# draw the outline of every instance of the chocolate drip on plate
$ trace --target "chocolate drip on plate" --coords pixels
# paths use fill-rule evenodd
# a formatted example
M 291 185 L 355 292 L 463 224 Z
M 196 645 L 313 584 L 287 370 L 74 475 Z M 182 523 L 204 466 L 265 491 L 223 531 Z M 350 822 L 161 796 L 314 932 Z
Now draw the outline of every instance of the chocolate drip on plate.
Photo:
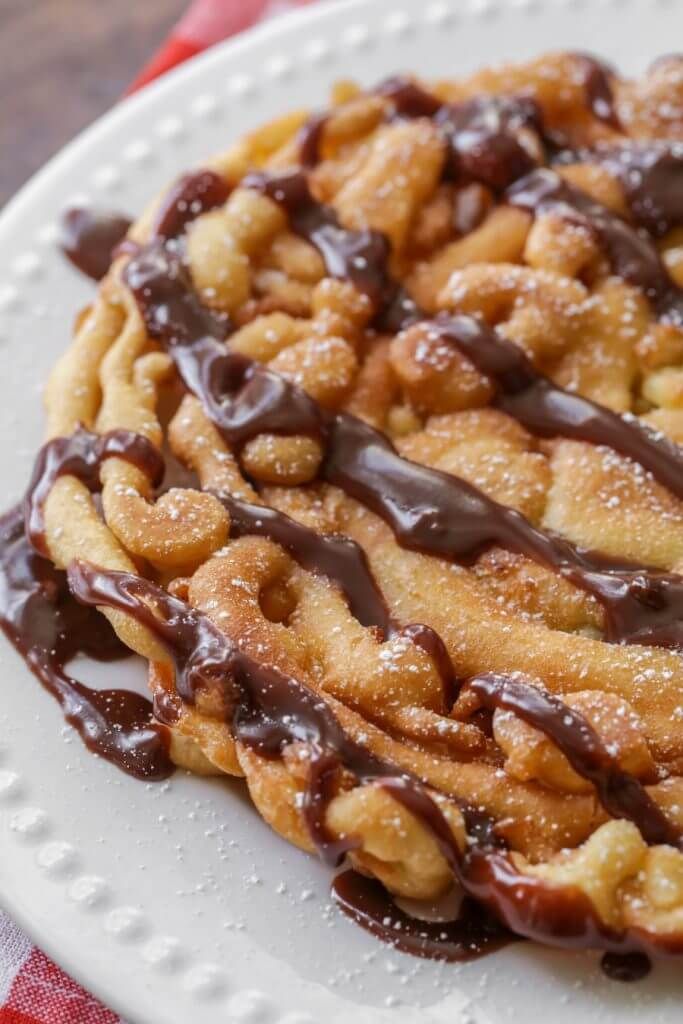
M 150 781 L 168 777 L 175 769 L 169 758 L 167 732 L 153 722 L 151 702 L 131 691 L 117 689 L 93 690 L 69 676 L 64 667 L 80 653 L 106 662 L 128 656 L 130 652 L 117 638 L 107 620 L 94 609 L 85 607 L 74 600 L 67 587 L 66 575 L 36 553 L 25 538 L 23 509 L 19 505 L 0 518 L 0 627 L 37 677 L 59 703 L 67 720 L 76 730 L 87 747 L 128 774 Z
M 127 430 L 114 430 L 102 435 L 95 434 L 81 426 L 69 437 L 58 437 L 46 443 L 38 454 L 24 502 L 27 536 L 36 551 L 42 555 L 48 556 L 44 532 L 44 503 L 56 480 L 63 475 L 75 476 L 93 492 L 100 488 L 99 471 L 103 461 L 109 458 L 116 457 L 131 463 L 148 476 L 153 485 L 160 484 L 164 471 L 163 458 L 153 444 L 143 436 Z
M 605 953 L 601 960 L 601 968 L 604 974 L 611 979 L 623 982 L 632 982 L 641 980 L 651 972 L 652 966 L 650 959 L 646 954 L 637 952 L 630 953 Z
M 621 769 L 595 730 L 585 717 L 564 703 L 555 695 L 523 681 L 496 674 L 486 674 L 470 679 L 466 685 L 486 707 L 492 710 L 499 708 L 510 711 L 548 737 L 567 759 L 575 771 L 594 785 L 602 805 L 611 816 L 632 821 L 638 828 L 645 841 L 652 845 L 667 844 L 683 848 L 683 838 L 642 785 L 633 775 Z
M 63 253 L 78 270 L 95 281 L 101 280 L 106 274 L 111 264 L 114 251 L 125 237 L 132 223 L 125 215 L 111 211 L 97 211 L 82 207 L 74 207 L 67 210 L 61 219 L 59 243 Z
M 422 920 L 408 914 L 398 906 L 380 883 L 352 870 L 346 870 L 335 877 L 332 887 L 333 898 L 345 914 L 370 933 L 401 951 L 423 958 L 452 962 L 462 962 L 496 951 L 517 938 L 476 902 L 465 897 L 455 920 L 442 922 Z
M 683 292 L 670 277 L 653 243 L 608 209 L 562 179 L 555 171 L 540 168 L 517 182 L 506 192 L 507 203 L 535 214 L 554 213 L 571 223 L 577 223 L 593 233 L 604 250 L 614 272 L 627 282 L 642 289 L 660 318 L 679 325 L 683 323 Z

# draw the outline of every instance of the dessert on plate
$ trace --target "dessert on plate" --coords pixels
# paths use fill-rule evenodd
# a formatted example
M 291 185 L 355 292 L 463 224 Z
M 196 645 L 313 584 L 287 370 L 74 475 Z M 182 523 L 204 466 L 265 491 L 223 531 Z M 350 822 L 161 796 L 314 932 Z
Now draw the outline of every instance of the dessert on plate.
M 396 76 L 369 90 L 339 82 L 326 109 L 287 113 L 169 186 L 136 221 L 72 209 L 64 221 L 64 249 L 75 264 L 102 282 L 46 386 L 47 432 L 24 502 L 2 519 L 2 616 L 6 632 L 91 748 L 136 776 L 161 779 L 175 768 L 244 777 L 256 809 L 280 836 L 346 870 L 333 882 L 337 901 L 361 924 L 417 955 L 464 959 L 518 937 L 606 951 L 606 969 L 623 978 L 647 971 L 647 956 L 683 953 L 683 64 L 669 56 L 632 81 L 584 54 L 559 53 L 442 82 Z M 93 691 L 69 677 L 68 661 L 79 651 L 104 659 L 134 651 L 148 660 L 152 702 L 121 690 Z M 455 921 L 423 921 L 390 902 L 394 896 L 433 904 L 456 885 L 464 898 Z

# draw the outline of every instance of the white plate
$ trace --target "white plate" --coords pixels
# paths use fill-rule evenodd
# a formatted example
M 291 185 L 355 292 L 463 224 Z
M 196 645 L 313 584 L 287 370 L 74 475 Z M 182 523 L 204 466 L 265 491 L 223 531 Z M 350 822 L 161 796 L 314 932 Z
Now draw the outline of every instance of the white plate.
M 0 650 L 0 896 L 5 906 L 55 960 L 134 1024 L 348 1022 L 498 1022 L 552 1018 L 555 1024 L 590 1022 L 668 1024 L 680 1020 L 676 966 L 660 967 L 638 987 L 620 986 L 601 977 L 595 956 L 552 953 L 521 944 L 480 962 L 457 967 L 412 959 L 382 946 L 330 907 L 328 870 L 278 839 L 252 810 L 240 784 L 177 776 L 166 785 L 142 785 L 87 753 L 55 706 L 4 641 Z M 54 247 L 55 221 L 62 207 L 78 197 L 133 212 L 173 177 L 275 113 L 303 104 L 321 105 L 334 78 L 353 76 L 369 84 L 397 70 L 453 76 L 494 60 L 523 58 L 553 47 L 596 50 L 629 71 L 641 71 L 654 56 L 677 47 L 683 26 L 683 13 L 674 0 L 547 1 L 413 2 L 405 0 L 350 1 L 309 9 L 221 46 L 116 108 L 48 165 L 7 208 L 0 219 L 0 334 L 4 371 L 0 379 L 1 466 L 5 505 L 22 493 L 41 434 L 39 397 L 48 369 L 68 341 L 73 314 L 91 298 L 92 288 L 66 266 Z M 130 667 L 85 669 L 85 678 L 130 685 Z

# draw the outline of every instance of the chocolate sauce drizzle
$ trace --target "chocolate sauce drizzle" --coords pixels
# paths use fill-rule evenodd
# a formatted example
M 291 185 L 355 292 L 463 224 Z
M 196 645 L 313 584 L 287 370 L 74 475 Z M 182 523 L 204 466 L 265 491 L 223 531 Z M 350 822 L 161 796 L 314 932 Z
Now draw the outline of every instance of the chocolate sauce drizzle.
M 396 118 L 431 118 L 449 147 L 446 176 L 462 184 L 479 182 L 499 192 L 536 166 L 537 158 L 520 142 L 520 131 L 529 129 L 543 138 L 542 116 L 537 103 L 529 97 L 482 95 L 454 104 L 445 103 L 408 78 L 396 76 L 380 84 L 373 92 L 390 100 Z
M 506 193 L 506 200 L 510 204 L 538 215 L 553 212 L 569 222 L 580 224 L 595 235 L 604 251 L 615 273 L 644 292 L 659 317 L 677 324 L 683 324 L 683 292 L 670 277 L 653 243 L 608 209 L 565 181 L 554 170 L 538 169 L 515 183 Z
M 128 774 L 149 781 L 164 779 L 175 770 L 168 754 L 168 733 L 154 722 L 151 702 L 132 691 L 116 689 L 94 690 L 70 677 L 64 667 L 80 653 L 102 661 L 110 661 L 130 656 L 130 652 L 117 638 L 107 620 L 93 608 L 87 608 L 73 599 L 67 586 L 66 575 L 33 550 L 25 535 L 23 509 L 19 505 L 0 518 L 0 626 L 32 671 L 59 703 L 66 719 L 76 730 L 87 747 Z
M 443 105 L 441 100 L 408 77 L 401 75 L 388 77 L 373 89 L 374 94 L 385 98 L 390 102 L 396 117 L 409 119 L 422 118 L 433 118 L 441 109 Z
M 326 807 L 339 786 L 339 772 L 342 767 L 360 783 L 373 782 L 389 791 L 431 834 L 465 893 L 487 907 L 503 924 L 517 934 L 569 948 L 594 947 L 616 952 L 680 951 L 678 940 L 651 936 L 631 929 L 619 934 L 605 926 L 582 891 L 569 886 L 550 886 L 539 878 L 521 873 L 501 846 L 492 820 L 480 811 L 462 806 L 470 844 L 462 854 L 440 807 L 419 778 L 376 756 L 345 733 L 326 701 L 300 681 L 256 661 L 238 648 L 209 618 L 146 579 L 126 573 L 106 571 L 83 562 L 73 562 L 68 571 L 69 585 L 75 597 L 85 605 L 116 608 L 142 624 L 165 646 L 174 663 L 178 695 L 186 702 L 192 703 L 200 686 L 223 695 L 226 719 L 235 738 L 267 758 L 279 758 L 289 743 L 305 743 L 309 749 L 309 772 L 302 807 L 312 840 L 323 859 L 334 867 L 358 842 L 352 835 L 335 839 L 329 835 L 325 822 Z M 463 943 L 462 956 L 469 957 L 489 947 L 480 934 Z M 456 958 L 456 942 L 450 942 L 449 959 Z M 369 926 L 373 909 L 369 908 L 366 915 Z
M 382 593 L 375 580 L 362 547 L 346 536 L 322 535 L 277 510 L 243 501 L 223 492 L 213 492 L 230 514 L 230 537 L 250 535 L 264 536 L 280 545 L 305 569 L 323 574 L 338 585 L 346 597 L 352 614 L 364 626 L 377 627 L 383 640 L 402 635 L 422 648 L 434 661 L 441 677 L 444 691 L 444 710 L 450 710 L 455 696 L 455 678 L 452 663 L 442 639 L 434 630 L 423 624 L 413 624 L 402 627 L 392 619 Z
M 539 106 L 529 97 L 479 96 L 458 104 L 442 106 L 434 119 L 449 147 L 448 175 L 461 184 L 480 182 L 498 193 L 537 166 L 538 160 L 534 153 L 522 144 L 522 130 L 531 130 L 540 137 L 544 134 Z
M 601 803 L 611 817 L 628 819 L 637 826 L 644 840 L 651 845 L 668 844 L 683 849 L 683 838 L 645 789 L 638 779 L 620 767 L 588 720 L 553 694 L 523 681 L 496 674 L 484 674 L 468 680 L 466 688 L 476 694 L 483 706 L 492 710 L 499 708 L 511 711 L 525 722 L 544 733 L 565 756 L 575 771 L 594 785 Z
M 324 111 L 310 117 L 304 124 L 300 130 L 297 137 L 299 160 L 300 165 L 307 170 L 313 168 L 320 161 L 320 149 L 323 133 L 330 116 L 328 112 Z
M 544 438 L 561 436 L 611 448 L 638 463 L 674 494 L 683 500 L 683 449 L 662 435 L 653 431 L 634 417 L 628 419 L 588 399 L 559 387 L 537 369 L 520 347 L 473 317 L 441 315 L 431 322 L 434 332 L 443 340 L 457 348 L 496 388 L 493 404 L 534 434 Z
M 306 176 L 298 170 L 281 174 L 249 173 L 241 183 L 243 187 L 253 189 L 269 197 L 287 212 L 292 230 L 315 246 L 323 258 L 327 272 L 331 277 L 349 281 L 360 291 L 368 295 L 375 309 L 380 309 L 387 301 L 387 292 L 393 289 L 387 267 L 390 251 L 389 242 L 382 233 L 372 230 L 353 231 L 342 227 L 334 210 L 316 201 L 311 193 Z
M 344 874 L 336 883 L 337 897 L 347 913 L 374 932 L 419 955 L 459 960 L 499 946 L 510 936 L 498 920 L 518 934 L 563 946 L 596 946 L 611 951 L 604 970 L 618 976 L 616 955 L 633 957 L 631 971 L 643 970 L 644 953 L 657 947 L 680 953 L 679 942 L 608 930 L 580 890 L 557 889 L 519 871 L 499 842 L 491 819 L 464 806 L 470 847 L 462 854 L 442 813 L 420 779 L 375 756 L 347 735 L 324 700 L 302 683 L 248 657 L 204 616 L 143 578 L 76 563 L 69 570 L 70 589 L 87 608 L 70 601 L 62 574 L 29 548 L 17 508 L 0 521 L 1 627 L 61 704 L 88 745 L 132 773 L 151 779 L 170 773 L 165 733 L 151 723 L 149 701 L 121 691 L 92 691 L 66 676 L 63 665 L 80 650 L 101 657 L 118 647 L 107 622 L 91 609 L 102 604 L 131 614 L 163 642 L 175 662 L 177 693 L 191 704 L 199 687 L 219 686 L 234 737 L 267 757 L 279 757 L 287 744 L 304 741 L 310 749 L 310 770 L 303 806 L 311 837 L 324 859 L 335 865 L 356 845 L 353 837 L 332 840 L 325 826 L 325 810 L 344 768 L 358 780 L 383 786 L 430 830 L 465 892 L 489 910 L 474 909 L 470 899 L 459 922 L 429 926 L 392 909 L 399 932 L 382 924 L 387 911 L 377 884 Z M 320 440 L 325 452 L 320 477 L 356 498 L 388 522 L 401 546 L 469 564 L 494 543 L 537 560 L 597 597 L 605 609 L 607 640 L 683 647 L 683 577 L 616 562 L 536 529 L 517 512 L 495 503 L 463 481 L 401 458 L 387 437 L 352 416 L 325 412 L 301 389 L 224 346 L 232 324 L 200 304 L 176 246 L 165 244 L 179 237 L 194 217 L 225 202 L 229 188 L 215 173 L 202 171 L 179 180 L 156 215 L 153 242 L 134 253 L 123 273 L 150 331 L 171 353 L 185 386 L 199 397 L 212 421 L 236 450 L 258 433 L 307 434 Z M 482 97 L 448 106 L 406 79 L 392 79 L 377 90 L 390 99 L 396 117 L 433 117 L 449 144 L 448 174 L 460 183 L 483 182 L 514 205 L 538 214 L 551 210 L 594 231 L 616 273 L 645 292 L 661 318 L 683 322 L 683 292 L 671 281 L 652 243 L 612 213 L 547 170 L 534 170 L 536 158 L 520 141 L 528 128 L 544 139 L 539 109 L 527 98 Z M 636 460 L 681 498 L 681 449 L 605 409 L 555 387 L 512 345 L 476 321 L 459 316 L 433 322 L 441 337 L 458 346 L 497 387 L 495 403 L 541 436 L 567 436 L 609 446 Z M 373 303 L 377 328 L 394 331 L 425 316 L 389 273 L 390 244 L 380 232 L 345 230 L 332 209 L 316 202 L 302 173 L 249 175 L 242 183 L 267 195 L 286 209 L 293 230 L 319 249 L 329 275 L 352 282 Z M 482 676 L 468 683 L 487 707 L 507 707 L 547 734 L 579 773 L 593 782 L 608 813 L 635 821 L 647 841 L 680 844 L 680 837 L 637 780 L 621 771 L 587 721 L 549 694 L 506 677 Z M 339 584 L 358 620 L 390 636 L 396 628 L 361 549 L 347 538 L 321 537 L 279 513 L 220 494 L 230 512 L 232 536 L 258 532 L 281 543 L 304 567 L 323 572 Z M 26 504 L 26 529 L 39 550 L 42 539 L 41 505 L 58 475 L 69 472 L 95 488 L 100 461 L 109 456 L 127 458 L 156 480 L 159 455 L 122 430 L 101 438 L 82 430 L 43 448 Z M 621 179 L 635 220 L 657 236 L 682 219 L 676 181 L 681 154 L 649 148 L 618 162 L 629 171 L 615 170 L 606 151 L 600 158 Z M 587 102 L 595 115 L 617 126 L 608 70 L 585 57 Z M 105 274 L 111 258 L 89 254 L 88 225 L 77 226 L 69 257 Z M 326 114 L 305 125 L 299 140 L 302 165 L 315 165 Z M 427 650 L 453 675 L 441 638 L 426 626 L 403 629 Z
M 56 480 L 63 475 L 70 475 L 77 478 L 93 492 L 100 488 L 99 471 L 103 461 L 113 457 L 120 458 L 134 465 L 147 475 L 154 486 L 160 483 L 164 473 L 164 462 L 162 456 L 151 442 L 143 436 L 127 430 L 114 430 L 102 435 L 91 432 L 81 426 L 71 436 L 55 438 L 44 445 L 37 456 L 24 503 L 27 537 L 36 551 L 45 557 L 49 557 L 44 534 L 44 503 Z
M 581 53 L 575 55 L 584 73 L 584 85 L 588 107 L 595 117 L 616 130 L 620 129 L 621 125 L 617 114 L 611 80 L 614 76 L 614 71 L 604 62 L 591 55 Z
M 72 207 L 65 212 L 60 222 L 60 246 L 62 251 L 74 266 L 85 275 L 96 281 L 101 280 L 107 272 L 112 261 L 113 252 L 125 237 L 132 223 L 125 215 L 110 211 L 96 211 L 83 207 Z
M 149 330 L 169 351 L 187 388 L 200 398 L 205 410 L 229 444 L 238 449 L 258 433 L 306 434 L 320 439 L 326 453 L 320 471 L 321 478 L 337 486 L 375 512 L 392 527 L 399 545 L 469 565 L 494 544 L 532 559 L 561 574 L 596 597 L 606 610 L 606 637 L 611 641 L 683 647 L 683 578 L 640 566 L 620 565 L 598 553 L 579 550 L 569 542 L 536 529 L 519 512 L 496 503 L 467 482 L 402 458 L 384 434 L 351 415 L 324 412 L 305 392 L 266 367 L 229 350 L 223 345 L 227 326 L 201 305 L 178 255 L 156 244 L 131 260 L 123 272 Z M 487 353 L 486 358 L 502 360 L 506 350 Z M 621 420 L 621 430 L 627 435 L 632 426 Z M 646 434 L 636 431 L 634 435 L 648 445 Z M 655 449 L 665 458 L 665 447 Z
M 152 229 L 152 236 L 165 240 L 176 238 L 184 232 L 188 224 L 202 214 L 222 205 L 227 200 L 230 190 L 224 179 L 211 170 L 202 170 L 182 176 L 167 194 L 156 214 Z

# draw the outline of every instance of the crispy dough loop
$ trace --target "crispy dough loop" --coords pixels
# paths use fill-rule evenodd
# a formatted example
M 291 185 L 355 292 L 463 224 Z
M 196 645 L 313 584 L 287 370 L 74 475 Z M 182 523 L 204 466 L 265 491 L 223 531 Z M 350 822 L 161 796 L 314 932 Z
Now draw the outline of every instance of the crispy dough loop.
M 151 482 L 140 470 L 123 460 L 111 458 L 101 467 L 102 503 L 106 522 L 123 545 L 133 556 L 147 560 L 156 567 L 178 571 L 194 567 L 223 545 L 227 537 L 228 521 L 222 505 L 212 496 L 189 489 L 173 488 L 155 501 Z M 96 425 L 100 432 L 121 428 L 136 431 L 160 447 L 162 440 L 162 429 L 155 412 L 160 384 L 173 368 L 168 356 L 157 352 L 148 353 L 148 339 L 137 308 L 128 300 L 128 317 L 121 333 L 102 361 L 100 375 L 102 401 Z
M 89 428 L 93 427 L 100 400 L 99 368 L 104 355 L 119 336 L 125 320 L 125 310 L 106 281 L 96 301 L 79 320 L 72 343 L 58 361 L 51 373 L 45 389 L 44 402 L 47 415 L 46 434 L 48 438 L 71 435 L 80 423 Z

